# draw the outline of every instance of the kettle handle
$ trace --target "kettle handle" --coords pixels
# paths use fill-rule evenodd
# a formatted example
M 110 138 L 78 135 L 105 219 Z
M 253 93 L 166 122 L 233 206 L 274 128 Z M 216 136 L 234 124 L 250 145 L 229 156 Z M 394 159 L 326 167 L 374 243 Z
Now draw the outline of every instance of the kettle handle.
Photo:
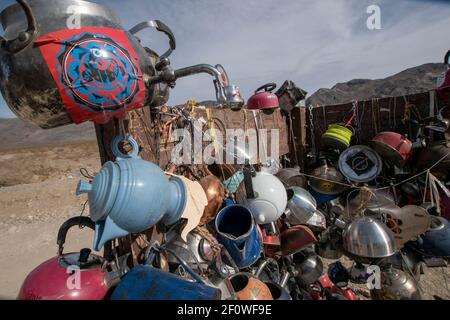
M 134 35 L 142 30 L 146 28 L 155 28 L 159 31 L 164 33 L 168 36 L 169 40 L 170 47 L 165 53 L 160 56 L 160 58 L 165 58 L 169 57 L 172 52 L 176 49 L 176 42 L 175 37 L 173 33 L 169 27 L 161 21 L 159 20 L 151 20 L 149 21 L 145 21 L 138 24 L 129 30 L 130 33 Z
M 26 0 L 16 0 L 17 2 L 22 8 L 26 16 L 28 26 L 27 30 L 20 32 L 18 36 L 15 39 L 7 40 L 3 37 L 0 36 L 0 48 L 9 53 L 13 54 L 17 53 L 21 51 L 33 41 L 37 33 L 37 23 L 30 6 Z
M 258 88 L 255 92 L 256 93 L 264 89 L 264 91 L 269 92 L 273 91 L 277 86 L 276 83 L 268 83 Z
M 91 218 L 84 216 L 77 216 L 67 219 L 60 227 L 57 236 L 58 256 L 62 256 L 68 230 L 74 226 L 79 225 L 77 226 L 87 227 L 95 231 L 95 222 Z M 104 245 L 104 257 L 109 258 L 111 254 L 112 248 L 111 241 Z

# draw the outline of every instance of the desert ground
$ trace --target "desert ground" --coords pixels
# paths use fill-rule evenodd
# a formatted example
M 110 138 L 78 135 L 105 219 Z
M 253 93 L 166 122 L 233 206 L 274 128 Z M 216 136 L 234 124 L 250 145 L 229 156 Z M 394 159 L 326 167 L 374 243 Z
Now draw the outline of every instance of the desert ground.
M 58 146 L 24 147 L 20 149 L 0 150 L 0 271 L 0 299 L 15 299 L 19 291 L 22 282 L 26 276 L 32 269 L 45 260 L 54 256 L 57 250 L 56 241 L 56 236 L 59 226 L 69 217 L 80 215 L 86 199 L 85 195 L 77 197 L 75 191 L 78 180 L 83 177 L 80 172 L 80 168 L 86 168 L 91 174 L 98 171 L 100 167 L 100 162 L 97 146 L 94 142 L 68 144 Z M 449 268 L 425 269 L 426 274 L 421 277 L 421 285 L 427 299 L 432 299 L 435 295 L 442 299 L 450 299 L 449 285 L 450 281 L 450 275 Z M 91 247 L 93 233 L 88 229 L 73 228 L 69 233 L 65 248 L 67 252 L 76 251 L 84 247 Z M 367 298 L 367 291 L 363 285 L 354 286 L 361 298 Z M 88 207 L 83 214 L 88 215 Z
M 57 250 L 56 241 L 56 236 L 59 226 L 69 217 L 79 215 L 86 200 L 86 196 L 76 196 L 75 191 L 78 180 L 82 177 L 79 168 L 85 168 L 91 173 L 97 171 L 100 167 L 100 161 L 96 142 L 83 143 L 49 147 L 25 148 L 16 150 L 0 151 L 0 267 L 2 271 L 0 275 L 0 299 L 15 299 L 22 283 L 28 272 L 45 260 L 56 255 Z M 84 247 L 91 247 L 93 232 L 89 229 L 79 229 L 75 227 L 70 230 L 66 242 L 65 251 L 76 251 Z

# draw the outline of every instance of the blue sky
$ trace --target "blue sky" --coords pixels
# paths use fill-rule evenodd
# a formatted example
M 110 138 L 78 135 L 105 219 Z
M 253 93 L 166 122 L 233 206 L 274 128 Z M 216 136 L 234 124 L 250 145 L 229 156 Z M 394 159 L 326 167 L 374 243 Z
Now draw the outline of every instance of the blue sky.
M 281 85 L 284 80 L 289 79 L 312 94 L 315 90 L 355 78 L 381 78 L 410 67 L 429 62 L 442 62 L 444 54 L 450 47 L 450 1 L 390 0 L 225 0 L 97 0 L 115 11 L 127 29 L 144 20 L 159 19 L 171 27 L 177 39 L 177 49 L 171 56 L 172 65 L 177 68 L 200 63 L 223 64 L 234 82 L 240 86 L 246 99 L 260 85 L 273 81 Z M 172 93 L 169 103 L 174 104 L 182 103 L 191 98 L 198 100 L 213 99 L 214 93 L 211 78 L 205 74 L 180 80 Z M 139 35 L 146 45 L 162 53 L 167 47 L 166 38 L 157 32 L 148 30 Z M 368 30 L 366 26 L 366 8 L 374 3 L 381 7 L 381 30 Z M 11 114 L 0 98 L 0 118 Z M 1 10 L 15 1 L 9 0 L 0 0 Z

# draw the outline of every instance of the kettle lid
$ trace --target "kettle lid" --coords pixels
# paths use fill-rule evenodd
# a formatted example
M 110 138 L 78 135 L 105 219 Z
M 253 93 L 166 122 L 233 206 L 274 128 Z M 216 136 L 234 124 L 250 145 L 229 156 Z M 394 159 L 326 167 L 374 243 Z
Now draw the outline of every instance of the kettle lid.
M 70 266 L 76 266 L 80 268 L 80 270 L 86 270 L 95 269 L 99 267 L 102 263 L 103 259 L 101 257 L 91 253 L 91 249 L 87 248 L 83 248 L 78 252 L 69 253 L 61 256 L 59 262 L 62 267 L 66 268 Z

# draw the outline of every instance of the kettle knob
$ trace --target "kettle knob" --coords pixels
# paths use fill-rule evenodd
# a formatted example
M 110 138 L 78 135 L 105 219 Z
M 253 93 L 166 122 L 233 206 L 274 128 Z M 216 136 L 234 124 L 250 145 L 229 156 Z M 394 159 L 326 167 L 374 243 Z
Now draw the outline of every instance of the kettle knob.
M 87 263 L 88 261 L 89 257 L 91 253 L 91 249 L 87 248 L 85 248 L 80 250 L 79 258 L 78 262 L 82 263 L 80 264 Z
M 263 214 L 259 214 L 258 216 L 259 222 L 260 224 L 264 224 L 264 223 L 266 219 L 265 215 Z
M 92 190 L 92 186 L 89 182 L 82 180 L 80 180 L 77 186 L 76 195 L 79 195 L 84 193 L 88 193 Z

